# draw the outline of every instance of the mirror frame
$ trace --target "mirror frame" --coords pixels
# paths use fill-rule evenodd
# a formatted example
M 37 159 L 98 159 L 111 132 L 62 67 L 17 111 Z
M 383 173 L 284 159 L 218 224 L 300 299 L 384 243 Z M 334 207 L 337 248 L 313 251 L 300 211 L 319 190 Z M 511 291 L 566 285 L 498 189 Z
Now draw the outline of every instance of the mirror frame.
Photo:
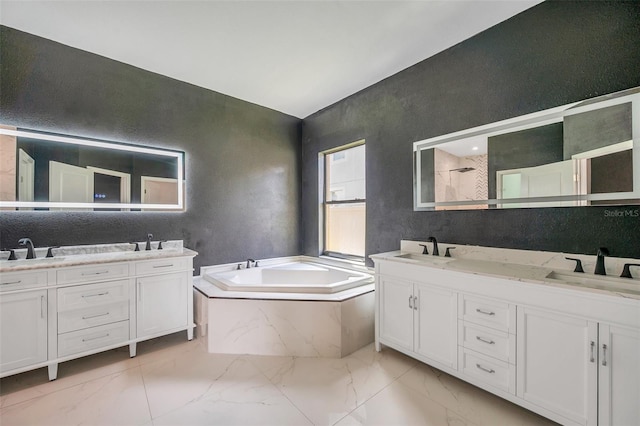
M 573 206 L 587 206 L 589 201 L 612 201 L 617 200 L 640 199 L 640 87 L 630 89 L 552 108 L 464 130 L 419 141 L 413 143 L 413 191 L 414 211 L 432 211 L 439 207 L 443 207 L 442 211 L 449 207 L 461 207 L 456 210 L 462 210 L 466 207 L 478 209 L 478 206 L 487 205 L 484 209 L 494 209 L 506 204 L 533 203 L 545 205 L 525 206 L 517 206 L 517 208 L 548 207 L 558 207 L 560 203 L 574 202 Z M 632 114 L 632 141 L 633 191 L 629 192 L 600 193 L 556 196 L 456 201 L 444 201 L 422 202 L 419 197 L 422 192 L 421 159 L 420 152 L 425 149 L 430 149 L 467 138 L 495 136 L 561 122 L 568 116 L 621 104 L 631 102 Z M 609 205 L 619 205 L 614 203 Z
M 132 209 L 139 209 L 143 211 L 157 210 L 186 211 L 184 171 L 184 152 L 172 150 L 146 147 L 120 143 L 54 134 L 22 129 L 13 130 L 0 127 L 0 135 L 6 135 L 20 137 L 25 137 L 47 141 L 123 151 L 128 152 L 150 154 L 174 158 L 177 163 L 177 186 L 178 200 L 177 204 L 153 204 L 131 203 L 84 203 L 37 201 L 0 201 L 0 209 L 39 208 L 70 209 L 87 209 L 92 212 L 104 209 L 121 209 L 121 211 L 128 211 Z

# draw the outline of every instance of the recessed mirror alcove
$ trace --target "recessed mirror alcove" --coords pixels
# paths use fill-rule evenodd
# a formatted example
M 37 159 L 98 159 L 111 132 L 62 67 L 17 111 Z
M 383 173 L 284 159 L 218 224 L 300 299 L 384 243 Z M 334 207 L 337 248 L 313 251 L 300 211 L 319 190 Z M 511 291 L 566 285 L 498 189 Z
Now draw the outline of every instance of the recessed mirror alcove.
M 38 132 L 0 124 L 0 207 L 4 210 L 44 210 L 111 211 L 184 210 L 184 152 Z
M 640 87 L 619 92 L 417 142 L 413 143 L 414 163 L 414 210 L 439 210 L 640 204 Z

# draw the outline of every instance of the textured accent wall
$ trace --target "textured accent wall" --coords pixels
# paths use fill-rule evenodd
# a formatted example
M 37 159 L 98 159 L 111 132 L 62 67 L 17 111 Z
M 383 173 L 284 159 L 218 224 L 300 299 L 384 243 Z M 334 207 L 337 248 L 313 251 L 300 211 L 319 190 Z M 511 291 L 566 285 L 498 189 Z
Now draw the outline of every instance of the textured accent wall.
M 0 124 L 94 138 L 181 150 L 186 153 L 187 211 L 183 213 L 149 212 L 0 212 L 0 247 L 16 247 L 19 237 L 30 237 L 37 246 L 105 243 L 141 240 L 150 232 L 158 239 L 184 239 L 186 246 L 201 252 L 195 260 L 196 267 L 245 259 L 293 255 L 300 254 L 300 120 L 278 112 L 3 26 L 0 30 Z
M 378 83 L 306 118 L 303 124 L 303 196 L 304 252 L 318 255 L 317 155 L 321 151 L 364 138 L 367 146 L 367 229 L 366 250 L 368 254 L 398 249 L 401 238 L 425 238 L 432 235 L 445 242 L 523 249 L 560 251 L 593 254 L 599 246 L 609 247 L 612 256 L 640 257 L 640 218 L 629 215 L 610 215 L 607 210 L 627 211 L 638 207 L 580 207 L 461 211 L 414 212 L 412 200 L 412 142 L 525 114 L 640 85 L 640 2 L 564 2 L 549 1 L 536 6 L 449 49 Z

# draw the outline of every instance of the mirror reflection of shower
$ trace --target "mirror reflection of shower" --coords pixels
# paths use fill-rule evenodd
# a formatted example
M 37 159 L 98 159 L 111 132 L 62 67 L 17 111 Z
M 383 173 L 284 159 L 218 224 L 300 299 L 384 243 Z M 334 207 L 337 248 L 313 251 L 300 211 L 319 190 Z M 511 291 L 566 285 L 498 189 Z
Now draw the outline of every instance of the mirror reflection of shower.
M 487 199 L 486 180 L 487 160 L 486 149 L 482 147 L 474 149 L 470 146 L 466 151 L 450 152 L 438 148 L 434 149 L 434 166 L 436 172 L 435 191 L 435 202 L 443 202 L 480 200 Z

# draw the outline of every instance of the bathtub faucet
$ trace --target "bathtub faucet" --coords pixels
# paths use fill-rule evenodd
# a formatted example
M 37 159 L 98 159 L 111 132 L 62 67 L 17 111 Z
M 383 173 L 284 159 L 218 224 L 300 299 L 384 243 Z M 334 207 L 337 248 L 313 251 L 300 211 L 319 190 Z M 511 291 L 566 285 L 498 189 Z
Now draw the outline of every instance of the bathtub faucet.
M 251 267 L 253 263 L 254 266 L 258 266 L 257 261 L 253 259 L 249 258 L 250 259 L 247 259 L 246 267 L 247 269 Z

